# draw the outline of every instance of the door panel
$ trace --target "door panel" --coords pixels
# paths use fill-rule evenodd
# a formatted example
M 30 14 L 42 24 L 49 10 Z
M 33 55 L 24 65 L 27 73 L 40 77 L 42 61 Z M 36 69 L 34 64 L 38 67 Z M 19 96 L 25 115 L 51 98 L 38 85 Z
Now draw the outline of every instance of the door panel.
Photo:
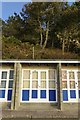
M 76 102 L 78 102 L 78 81 L 77 74 L 77 70 L 62 70 L 62 83 L 63 97 L 63 101 Z
M 72 101 L 77 102 L 78 100 L 78 83 L 77 76 L 77 72 L 73 70 L 74 71 L 68 71 L 68 75 L 69 89 L 69 101 Z
M 46 102 L 48 95 L 47 96 L 48 92 L 47 94 L 48 86 L 48 79 L 47 75 L 48 75 L 46 70 L 31 70 L 31 83 L 30 87 L 31 85 L 30 92 L 30 101 L 41 101 L 45 100 Z

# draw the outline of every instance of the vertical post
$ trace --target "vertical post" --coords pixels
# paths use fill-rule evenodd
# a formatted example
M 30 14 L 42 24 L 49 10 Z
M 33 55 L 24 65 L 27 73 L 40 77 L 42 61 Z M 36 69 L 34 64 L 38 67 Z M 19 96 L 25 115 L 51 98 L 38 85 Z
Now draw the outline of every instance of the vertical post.
M 13 84 L 12 95 L 11 108 L 12 111 L 15 107 L 15 96 L 16 84 L 16 72 L 17 68 L 15 67 L 17 67 L 17 63 L 14 63 L 14 77 Z
M 34 58 L 34 46 L 33 48 L 33 60 Z
M 17 70 L 16 74 L 17 72 L 16 77 L 16 84 L 15 97 L 15 110 L 17 110 L 20 105 L 20 98 L 21 86 L 21 64 L 19 63 L 17 63 L 17 68 L 16 72 Z
M 58 88 L 57 86 L 58 91 L 57 89 L 58 102 L 58 107 L 61 111 L 62 109 L 63 100 L 62 95 L 62 81 L 61 68 L 61 64 L 60 62 L 57 66 L 57 84 Z

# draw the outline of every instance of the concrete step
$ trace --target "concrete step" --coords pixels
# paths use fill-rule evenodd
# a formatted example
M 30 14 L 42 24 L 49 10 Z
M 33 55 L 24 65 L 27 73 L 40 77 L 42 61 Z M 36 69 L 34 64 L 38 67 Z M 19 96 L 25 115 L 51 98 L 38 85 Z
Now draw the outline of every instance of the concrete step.
M 25 104 L 21 104 L 18 109 L 19 110 L 24 110 L 33 111 L 40 110 L 47 111 L 52 110 L 52 111 L 56 109 L 58 109 L 57 104 L 43 103 L 23 103 Z

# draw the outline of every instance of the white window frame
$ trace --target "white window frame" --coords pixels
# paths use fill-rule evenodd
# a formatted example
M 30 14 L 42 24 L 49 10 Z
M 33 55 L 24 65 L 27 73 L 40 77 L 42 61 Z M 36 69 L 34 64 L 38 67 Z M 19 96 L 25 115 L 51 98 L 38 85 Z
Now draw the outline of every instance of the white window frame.
M 22 69 L 22 76 L 21 89 L 21 96 L 20 94 L 21 98 L 20 96 L 20 102 L 23 103 L 35 103 L 33 102 L 38 103 L 40 103 L 38 102 L 43 103 L 57 103 L 57 70 L 55 69 Z M 47 93 L 46 91 L 47 95 L 47 99 L 41 99 L 43 100 L 40 99 L 40 100 L 36 98 L 37 99 L 32 100 L 31 95 L 32 87 L 31 83 L 32 79 L 32 72 L 34 71 L 38 71 L 39 73 L 38 72 L 39 76 L 38 74 L 40 80 L 40 73 L 42 71 L 46 72 L 44 71 L 46 71 L 47 75 L 46 73 L 47 79 L 47 83 L 46 81 L 47 87 Z M 49 101 L 49 77 L 48 74 L 49 76 L 49 70 L 55 70 L 55 79 L 54 79 L 56 83 L 56 88 L 54 88 L 50 89 L 51 90 L 56 90 L 56 101 Z M 30 88 L 23 88 L 23 71 L 25 70 L 29 70 L 30 72 Z M 22 90 L 29 90 L 30 91 L 29 94 L 29 101 L 22 101 Z M 39 91 L 42 90 L 40 89 L 45 90 L 45 88 L 40 88 L 39 87 Z M 40 91 L 39 93 L 38 91 L 39 95 L 38 93 L 38 98 L 40 98 Z M 39 80 L 39 85 L 40 83 L 40 82 Z M 37 88 L 36 89 L 37 91 Z
M 2 69 L 0 71 L 0 84 L 2 79 L 1 76 L 2 72 L 5 72 L 3 71 L 7 72 L 7 79 L 5 79 L 6 81 L 6 88 L 0 88 L 0 90 L 5 90 L 5 98 L 0 98 L 0 102 L 7 102 L 11 102 L 11 99 L 10 101 L 8 99 L 7 101 L 8 94 L 8 90 L 12 90 L 14 88 L 8 88 L 9 82 L 9 80 L 12 80 L 8 78 L 10 77 L 9 76 L 10 70 L 13 70 L 14 72 L 14 69 Z M 14 77 L 13 80 L 14 82 Z
M 62 90 L 68 90 L 68 101 L 63 101 L 63 103 L 76 102 L 78 102 L 79 98 L 78 95 L 79 97 L 78 92 L 78 81 L 77 72 L 80 70 L 75 69 L 77 70 L 73 69 L 62 69 L 62 71 L 67 71 L 67 88 L 62 88 Z M 74 78 L 75 84 L 75 88 L 73 89 L 70 88 L 69 80 L 70 82 L 69 76 L 69 72 L 74 72 L 75 76 L 75 80 Z M 70 90 L 76 90 L 76 98 L 70 98 Z M 65 79 L 62 79 L 63 82 Z

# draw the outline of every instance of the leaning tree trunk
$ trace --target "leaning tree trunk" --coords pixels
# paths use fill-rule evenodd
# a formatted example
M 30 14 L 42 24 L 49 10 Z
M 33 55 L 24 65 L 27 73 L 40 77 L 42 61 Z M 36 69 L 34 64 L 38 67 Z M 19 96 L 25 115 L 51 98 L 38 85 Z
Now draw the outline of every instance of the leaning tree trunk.
M 43 49 L 46 47 L 48 39 L 49 29 L 49 20 L 47 23 L 46 34 L 46 36 L 45 41 L 43 45 Z

